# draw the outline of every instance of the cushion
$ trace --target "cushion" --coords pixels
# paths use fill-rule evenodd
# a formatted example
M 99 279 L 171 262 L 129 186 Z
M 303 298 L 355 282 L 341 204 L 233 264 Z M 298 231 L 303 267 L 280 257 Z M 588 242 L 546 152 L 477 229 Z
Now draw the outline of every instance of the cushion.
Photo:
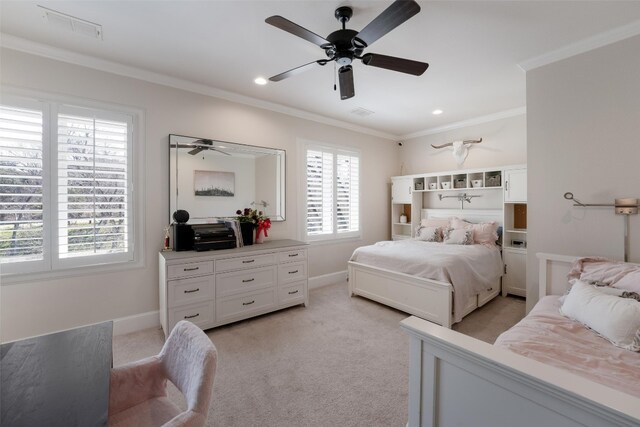
M 440 227 L 443 229 L 448 228 L 450 225 L 450 220 L 448 219 L 441 219 L 427 218 L 421 220 L 421 227 Z
M 442 231 L 442 227 L 419 227 L 416 233 L 415 239 L 428 242 L 442 242 L 443 238 Z
M 473 244 L 473 230 L 448 228 L 444 232 L 444 243 L 447 244 L 470 245 Z
M 640 351 L 640 303 L 632 299 L 604 294 L 596 288 L 581 281 L 576 281 L 569 292 L 560 308 L 560 314 L 579 322 L 595 331 L 618 347 L 633 351 Z
M 640 293 L 640 266 L 637 266 L 635 269 L 627 274 L 618 281 L 611 285 L 616 288 L 626 290 L 632 292 Z
M 495 245 L 495 244 L 499 237 L 497 232 L 498 228 L 498 224 L 495 222 L 486 222 L 475 224 L 465 221 L 459 218 L 451 218 L 451 227 L 455 229 L 473 229 L 473 237 L 474 243 L 481 244 Z

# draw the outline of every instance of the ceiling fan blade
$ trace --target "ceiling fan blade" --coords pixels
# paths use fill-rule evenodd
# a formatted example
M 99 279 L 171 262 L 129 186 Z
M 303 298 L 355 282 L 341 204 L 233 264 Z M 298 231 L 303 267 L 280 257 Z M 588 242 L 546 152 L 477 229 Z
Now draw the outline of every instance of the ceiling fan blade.
M 198 147 L 188 152 L 188 154 L 193 155 L 195 155 L 199 153 L 205 149 L 206 148 Z
M 351 65 L 347 65 L 340 68 L 338 72 L 340 89 L 341 100 L 352 98 L 355 94 L 354 86 L 353 71 Z
M 302 38 L 321 47 L 324 45 L 330 44 L 326 39 L 286 19 L 279 15 L 275 15 L 266 19 L 265 22 L 287 32 Z
M 315 64 L 324 65 L 331 60 L 317 60 L 300 66 L 289 70 L 269 78 L 270 81 L 277 82 L 289 77 L 293 76 L 309 69 L 311 65 Z
M 363 55 L 362 62 L 366 65 L 414 75 L 419 76 L 423 74 L 429 66 L 429 64 L 412 60 L 401 58 L 372 53 Z
M 413 0 L 397 0 L 372 21 L 361 31 L 357 35 L 354 39 L 354 45 L 358 46 L 359 42 L 364 42 L 364 47 L 369 46 L 377 40 L 421 11 L 420 6 Z

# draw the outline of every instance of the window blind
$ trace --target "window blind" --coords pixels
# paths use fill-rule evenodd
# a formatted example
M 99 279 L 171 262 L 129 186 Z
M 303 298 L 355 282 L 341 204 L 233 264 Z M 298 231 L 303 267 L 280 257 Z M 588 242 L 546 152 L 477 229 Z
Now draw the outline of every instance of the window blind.
M 128 122 L 101 119 L 91 115 L 64 114 L 59 113 L 57 126 L 58 172 L 57 198 L 58 202 L 58 257 L 65 258 L 101 254 L 123 253 L 128 251 L 129 245 L 128 184 L 129 186 L 128 141 Z
M 333 154 L 315 150 L 307 150 L 307 235 L 333 234 Z
M 359 227 L 359 158 L 355 156 L 339 154 L 337 156 L 337 172 L 336 176 L 337 184 L 337 203 L 336 207 L 337 227 L 337 232 L 341 233 L 358 231 Z
M 43 214 L 43 111 L 7 106 L 0 106 L 0 263 L 43 260 L 44 219 Z

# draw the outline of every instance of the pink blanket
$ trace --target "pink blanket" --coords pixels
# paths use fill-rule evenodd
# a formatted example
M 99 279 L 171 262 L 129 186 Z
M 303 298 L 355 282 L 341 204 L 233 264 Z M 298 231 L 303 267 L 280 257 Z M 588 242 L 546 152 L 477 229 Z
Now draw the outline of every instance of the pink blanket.
M 609 260 L 601 257 L 585 257 L 577 260 L 572 266 L 572 268 L 568 275 L 568 279 L 580 279 L 584 281 L 592 283 L 597 282 L 605 285 L 636 292 L 640 292 L 640 265 Z
M 640 398 L 640 353 L 634 352 L 616 347 L 584 326 L 559 314 L 559 296 L 547 296 L 540 300 L 530 313 L 516 325 L 499 336 L 495 345 L 547 364 L 567 370 L 591 380 Z

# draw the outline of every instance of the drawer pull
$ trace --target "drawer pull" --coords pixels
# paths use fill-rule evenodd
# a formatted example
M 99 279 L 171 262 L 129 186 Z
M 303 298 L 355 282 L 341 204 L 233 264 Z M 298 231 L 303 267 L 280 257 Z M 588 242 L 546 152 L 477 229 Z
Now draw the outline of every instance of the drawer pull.
M 190 271 L 194 271 L 199 270 L 199 267 L 195 267 L 191 268 L 184 268 L 184 270 L 185 272 Z
M 247 264 L 247 263 L 251 263 L 255 262 L 255 259 L 251 259 L 253 260 L 243 260 L 242 263 Z
M 299 270 L 295 270 L 293 271 L 289 271 L 288 274 L 294 274 L 299 272 Z
M 288 257 L 296 257 L 300 254 L 296 253 L 294 254 L 289 254 Z
M 295 294 L 299 292 L 299 290 L 295 290 L 295 291 L 288 292 L 289 295 Z
M 256 279 L 252 278 L 250 279 L 242 280 L 243 283 L 251 282 L 255 280 Z
M 486 291 L 492 291 L 493 289 L 494 288 L 490 288 Z
M 254 303 L 255 301 L 256 300 L 252 300 L 251 302 L 244 303 L 243 301 L 242 305 L 245 306 L 250 305 Z
M 199 313 L 194 314 L 196 315 L 184 316 L 184 319 L 191 319 L 199 316 Z
M 198 288 L 191 290 L 184 290 L 184 292 L 185 294 L 192 293 L 200 291 L 200 289 Z

